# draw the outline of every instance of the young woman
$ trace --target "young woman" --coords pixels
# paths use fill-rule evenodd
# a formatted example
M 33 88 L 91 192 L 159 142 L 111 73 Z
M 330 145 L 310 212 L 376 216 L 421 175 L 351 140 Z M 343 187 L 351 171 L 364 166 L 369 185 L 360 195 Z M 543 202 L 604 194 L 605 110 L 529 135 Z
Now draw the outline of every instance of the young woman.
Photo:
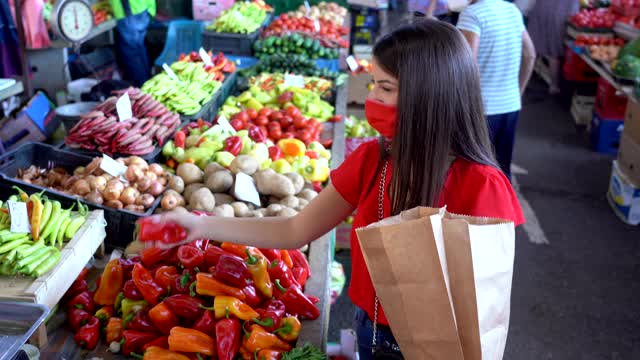
M 241 218 L 198 217 L 188 214 L 167 214 L 159 216 L 159 221 L 175 221 L 188 229 L 190 239 L 207 238 L 268 248 L 298 248 L 320 237 L 356 211 L 353 229 L 378 221 L 381 215 L 386 217 L 417 206 L 446 206 L 452 213 L 504 218 L 520 224 L 524 221 L 518 201 L 509 181 L 498 169 L 492 152 L 483 112 L 478 73 L 471 51 L 462 35 L 451 25 L 434 20 L 423 20 L 401 27 L 380 39 L 373 49 L 373 69 L 374 87 L 364 107 L 368 120 L 383 136 L 380 141 L 364 144 L 331 174 L 331 183 L 298 215 L 288 218 Z M 376 337 L 377 351 L 400 353 L 381 306 L 376 306 L 375 292 L 354 231 L 351 238 L 352 274 L 349 295 L 357 308 L 356 325 L 361 359 L 372 359 L 373 322 L 377 322 Z M 383 198 L 383 214 L 379 214 L 379 195 Z

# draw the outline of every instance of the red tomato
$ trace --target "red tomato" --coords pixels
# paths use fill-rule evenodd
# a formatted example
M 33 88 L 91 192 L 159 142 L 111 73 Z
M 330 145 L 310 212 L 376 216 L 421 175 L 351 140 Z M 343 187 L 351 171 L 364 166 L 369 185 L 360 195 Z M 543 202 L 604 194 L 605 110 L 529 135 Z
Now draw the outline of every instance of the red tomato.
M 284 115 L 279 111 L 274 111 L 269 117 L 270 120 L 273 121 L 280 121 Z
M 242 130 L 244 126 L 244 124 L 241 120 L 237 119 L 234 119 L 230 121 L 230 125 L 237 131 Z
M 269 130 L 269 138 L 276 141 L 281 139 L 283 136 L 281 129 L 277 128 L 273 128 Z
M 273 129 L 277 129 L 281 130 L 282 129 L 280 123 L 276 121 L 272 121 L 274 122 L 269 122 L 267 127 L 269 130 Z
M 247 109 L 246 112 L 251 120 L 255 120 L 258 116 L 258 111 L 254 109 Z
M 311 133 L 307 130 L 300 130 L 296 132 L 296 138 L 297 138 L 303 142 L 308 145 L 311 141 L 312 137 Z
M 286 116 L 282 116 L 280 120 L 280 123 L 283 128 L 285 128 L 292 125 L 293 123 L 293 118 L 287 115 Z
M 194 246 L 190 245 L 183 245 L 179 247 L 177 254 L 178 258 L 184 267 L 190 269 L 200 266 L 204 259 L 204 255 L 203 251 Z
M 290 132 L 285 132 L 282 134 L 282 138 L 284 139 L 295 138 L 294 133 Z
M 259 126 L 266 126 L 269 122 L 268 116 L 260 115 L 255 119 L 255 124 Z
M 295 116 L 300 116 L 301 114 L 300 110 L 296 107 L 292 105 L 289 105 L 285 110 L 287 114 L 293 118 L 297 117 Z
M 258 116 L 262 116 L 269 117 L 273 112 L 273 110 L 265 107 L 261 109 L 258 114 L 260 115 Z
M 307 122 L 307 127 L 311 129 L 315 129 L 319 123 L 315 118 L 309 118 Z
M 259 126 L 260 131 L 264 134 L 265 137 L 269 136 L 268 135 L 268 131 L 266 127 L 264 126 Z
M 294 125 L 293 124 L 289 126 L 286 129 L 287 132 L 295 133 L 296 129 Z
M 243 122 L 243 123 L 247 123 L 250 119 L 249 114 L 248 116 L 247 112 L 241 111 L 243 112 L 240 112 L 235 115 L 234 115 L 233 119 L 237 119 Z
M 296 129 L 302 129 L 306 127 L 308 122 L 308 120 L 303 117 L 295 117 L 293 123 Z

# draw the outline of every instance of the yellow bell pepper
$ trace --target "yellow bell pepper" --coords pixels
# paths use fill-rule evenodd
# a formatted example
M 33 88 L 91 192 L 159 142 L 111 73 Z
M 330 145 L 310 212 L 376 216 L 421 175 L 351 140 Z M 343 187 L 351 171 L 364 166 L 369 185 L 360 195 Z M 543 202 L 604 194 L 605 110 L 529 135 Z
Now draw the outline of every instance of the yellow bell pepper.
M 292 139 L 283 139 L 278 142 L 278 145 L 282 150 L 285 156 L 293 156 L 295 157 L 304 155 L 306 151 L 306 147 L 304 143 L 300 140 L 291 138 Z

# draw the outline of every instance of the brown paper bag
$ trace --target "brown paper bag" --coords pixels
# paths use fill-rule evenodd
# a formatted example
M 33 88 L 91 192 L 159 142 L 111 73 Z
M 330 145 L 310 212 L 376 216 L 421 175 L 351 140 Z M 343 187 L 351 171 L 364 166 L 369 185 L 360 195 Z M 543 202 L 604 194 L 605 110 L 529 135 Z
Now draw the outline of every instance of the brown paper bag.
M 459 216 L 446 213 L 443 209 L 417 208 L 357 230 L 359 240 L 376 292 L 405 358 L 410 359 L 493 360 L 502 358 L 508 329 L 510 298 L 514 250 L 514 230 L 513 223 L 500 220 Z

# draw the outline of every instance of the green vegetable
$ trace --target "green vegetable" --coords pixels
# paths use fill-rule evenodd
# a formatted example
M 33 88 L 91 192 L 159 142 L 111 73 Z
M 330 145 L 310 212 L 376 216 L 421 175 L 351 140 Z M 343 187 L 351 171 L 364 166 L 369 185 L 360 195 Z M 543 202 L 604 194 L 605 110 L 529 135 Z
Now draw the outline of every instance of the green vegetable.
M 50 254 L 46 259 L 46 260 L 39 265 L 35 270 L 32 275 L 37 277 L 42 275 L 49 271 L 57 264 L 61 257 L 61 254 L 59 250 L 54 247 Z
M 212 30 L 217 32 L 240 33 L 251 33 L 257 30 L 262 24 L 266 18 L 267 12 L 258 5 L 252 2 L 235 2 L 235 4 L 230 8 L 224 11 L 220 15 L 212 24 L 207 27 L 207 30 Z
M 617 60 L 613 62 L 612 67 L 614 73 L 618 76 L 629 79 L 635 79 L 640 77 L 640 58 L 632 55 L 624 55 Z
M 326 360 L 328 356 L 321 351 L 321 350 L 310 344 L 306 344 L 302 347 L 295 348 L 288 352 L 283 355 L 282 360 Z

